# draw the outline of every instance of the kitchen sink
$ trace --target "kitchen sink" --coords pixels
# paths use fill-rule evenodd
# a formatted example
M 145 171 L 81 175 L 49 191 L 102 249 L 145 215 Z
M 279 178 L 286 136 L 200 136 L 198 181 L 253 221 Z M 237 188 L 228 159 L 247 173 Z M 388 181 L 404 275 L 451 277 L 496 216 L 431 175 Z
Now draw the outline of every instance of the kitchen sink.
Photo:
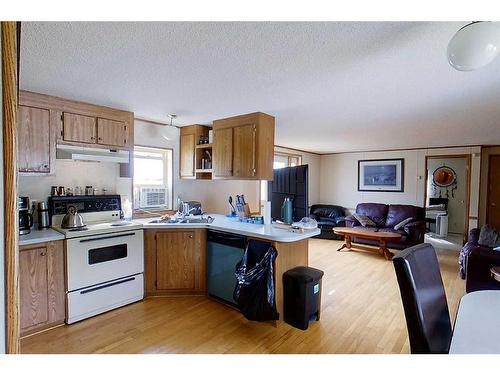
M 215 218 L 213 218 L 209 216 L 206 218 L 186 218 L 181 220 L 180 223 L 212 223 L 214 219 Z
M 179 220 L 153 220 L 148 223 L 152 224 L 162 224 L 181 223 L 190 224 L 211 223 L 214 221 L 214 217 L 209 216 L 205 218 L 186 218 Z

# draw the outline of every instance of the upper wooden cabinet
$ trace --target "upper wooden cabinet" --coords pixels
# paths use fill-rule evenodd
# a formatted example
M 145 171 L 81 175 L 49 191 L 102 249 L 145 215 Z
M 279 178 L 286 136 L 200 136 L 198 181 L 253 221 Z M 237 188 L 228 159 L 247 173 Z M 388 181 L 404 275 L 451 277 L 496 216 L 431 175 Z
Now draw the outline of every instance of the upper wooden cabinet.
M 127 125 L 122 121 L 118 121 L 100 118 L 97 118 L 97 136 L 98 134 L 97 142 L 98 144 L 114 146 L 122 147 L 126 147 L 128 143 L 127 137 L 128 139 Z
M 18 149 L 19 171 L 23 173 L 54 173 L 55 167 L 56 144 L 61 143 L 102 148 L 107 148 L 133 150 L 134 113 L 130 112 L 31 92 L 25 91 L 20 91 L 19 98 L 18 133 Z M 132 162 L 120 165 L 120 177 L 132 177 Z
M 267 180 L 272 180 L 273 176 L 274 137 L 275 121 L 275 117 L 259 112 L 214 121 L 213 125 L 214 135 L 214 147 L 213 160 L 214 178 L 254 179 Z
M 51 146 L 54 140 L 50 130 L 50 110 L 21 105 L 18 108 L 18 167 L 19 172 L 38 173 L 50 173 L 52 164 L 51 157 L 54 151 Z
M 212 150 L 212 146 L 207 144 L 199 145 L 198 144 L 200 137 L 208 137 L 209 127 L 200 125 L 191 125 L 189 126 L 185 126 L 180 129 L 180 166 L 179 170 L 180 178 L 187 179 L 204 179 L 212 177 L 212 168 L 203 168 L 202 161 L 203 158 L 208 158 L 209 154 L 211 158 Z
M 21 246 L 19 250 L 20 320 L 21 335 L 29 334 L 64 322 L 65 316 L 64 258 L 63 241 L 53 241 L 35 245 Z
M 233 174 L 233 128 L 223 128 L 221 129 L 214 129 L 213 159 L 213 163 L 214 177 L 231 177 Z
M 84 143 L 92 144 L 96 143 L 96 118 L 77 114 L 68 113 L 64 113 L 63 118 L 63 124 L 62 139 L 69 142 Z

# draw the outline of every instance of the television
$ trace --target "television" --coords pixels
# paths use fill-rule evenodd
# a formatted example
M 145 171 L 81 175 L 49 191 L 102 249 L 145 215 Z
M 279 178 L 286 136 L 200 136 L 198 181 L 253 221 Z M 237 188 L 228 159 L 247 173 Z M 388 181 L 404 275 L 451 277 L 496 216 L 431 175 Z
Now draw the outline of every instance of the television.
M 308 165 L 302 165 L 300 166 L 283 168 L 274 170 L 273 175 L 273 180 L 268 182 L 268 199 L 271 203 L 271 216 L 273 221 L 276 220 L 282 221 L 281 209 L 284 199 L 287 197 L 291 198 L 293 203 L 293 222 L 298 221 L 304 217 L 309 216 L 308 209 Z

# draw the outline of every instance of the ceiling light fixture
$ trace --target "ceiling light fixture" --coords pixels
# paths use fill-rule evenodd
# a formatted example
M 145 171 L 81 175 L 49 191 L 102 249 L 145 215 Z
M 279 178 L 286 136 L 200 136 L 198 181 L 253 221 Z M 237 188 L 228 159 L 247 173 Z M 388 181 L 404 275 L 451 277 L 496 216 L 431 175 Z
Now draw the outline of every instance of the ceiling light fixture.
M 175 114 L 169 114 L 168 116 L 170 119 L 170 124 L 168 125 L 173 126 L 174 126 L 172 122 L 173 122 L 173 120 L 177 118 L 177 115 Z
M 447 53 L 448 61 L 452 67 L 460 71 L 472 71 L 491 63 L 500 52 L 500 23 L 496 22 L 473 22 L 463 27 L 457 31 L 448 44 Z

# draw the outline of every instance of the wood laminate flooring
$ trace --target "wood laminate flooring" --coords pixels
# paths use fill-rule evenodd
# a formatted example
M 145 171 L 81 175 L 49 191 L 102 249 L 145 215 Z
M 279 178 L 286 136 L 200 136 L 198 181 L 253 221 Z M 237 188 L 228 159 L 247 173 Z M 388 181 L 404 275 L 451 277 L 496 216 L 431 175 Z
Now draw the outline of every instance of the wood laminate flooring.
M 21 348 L 22 353 L 409 353 L 409 347 L 405 319 L 392 262 L 376 253 L 358 251 L 336 252 L 343 242 L 314 239 L 310 241 L 310 266 L 324 270 L 321 321 L 311 323 L 306 332 L 281 323 L 276 327 L 269 323 L 249 322 L 237 311 L 204 297 L 165 297 L 151 298 L 71 325 L 59 327 L 22 339 Z M 455 316 L 459 300 L 464 293 L 464 283 L 458 276 L 457 251 L 437 250 L 452 321 Z

